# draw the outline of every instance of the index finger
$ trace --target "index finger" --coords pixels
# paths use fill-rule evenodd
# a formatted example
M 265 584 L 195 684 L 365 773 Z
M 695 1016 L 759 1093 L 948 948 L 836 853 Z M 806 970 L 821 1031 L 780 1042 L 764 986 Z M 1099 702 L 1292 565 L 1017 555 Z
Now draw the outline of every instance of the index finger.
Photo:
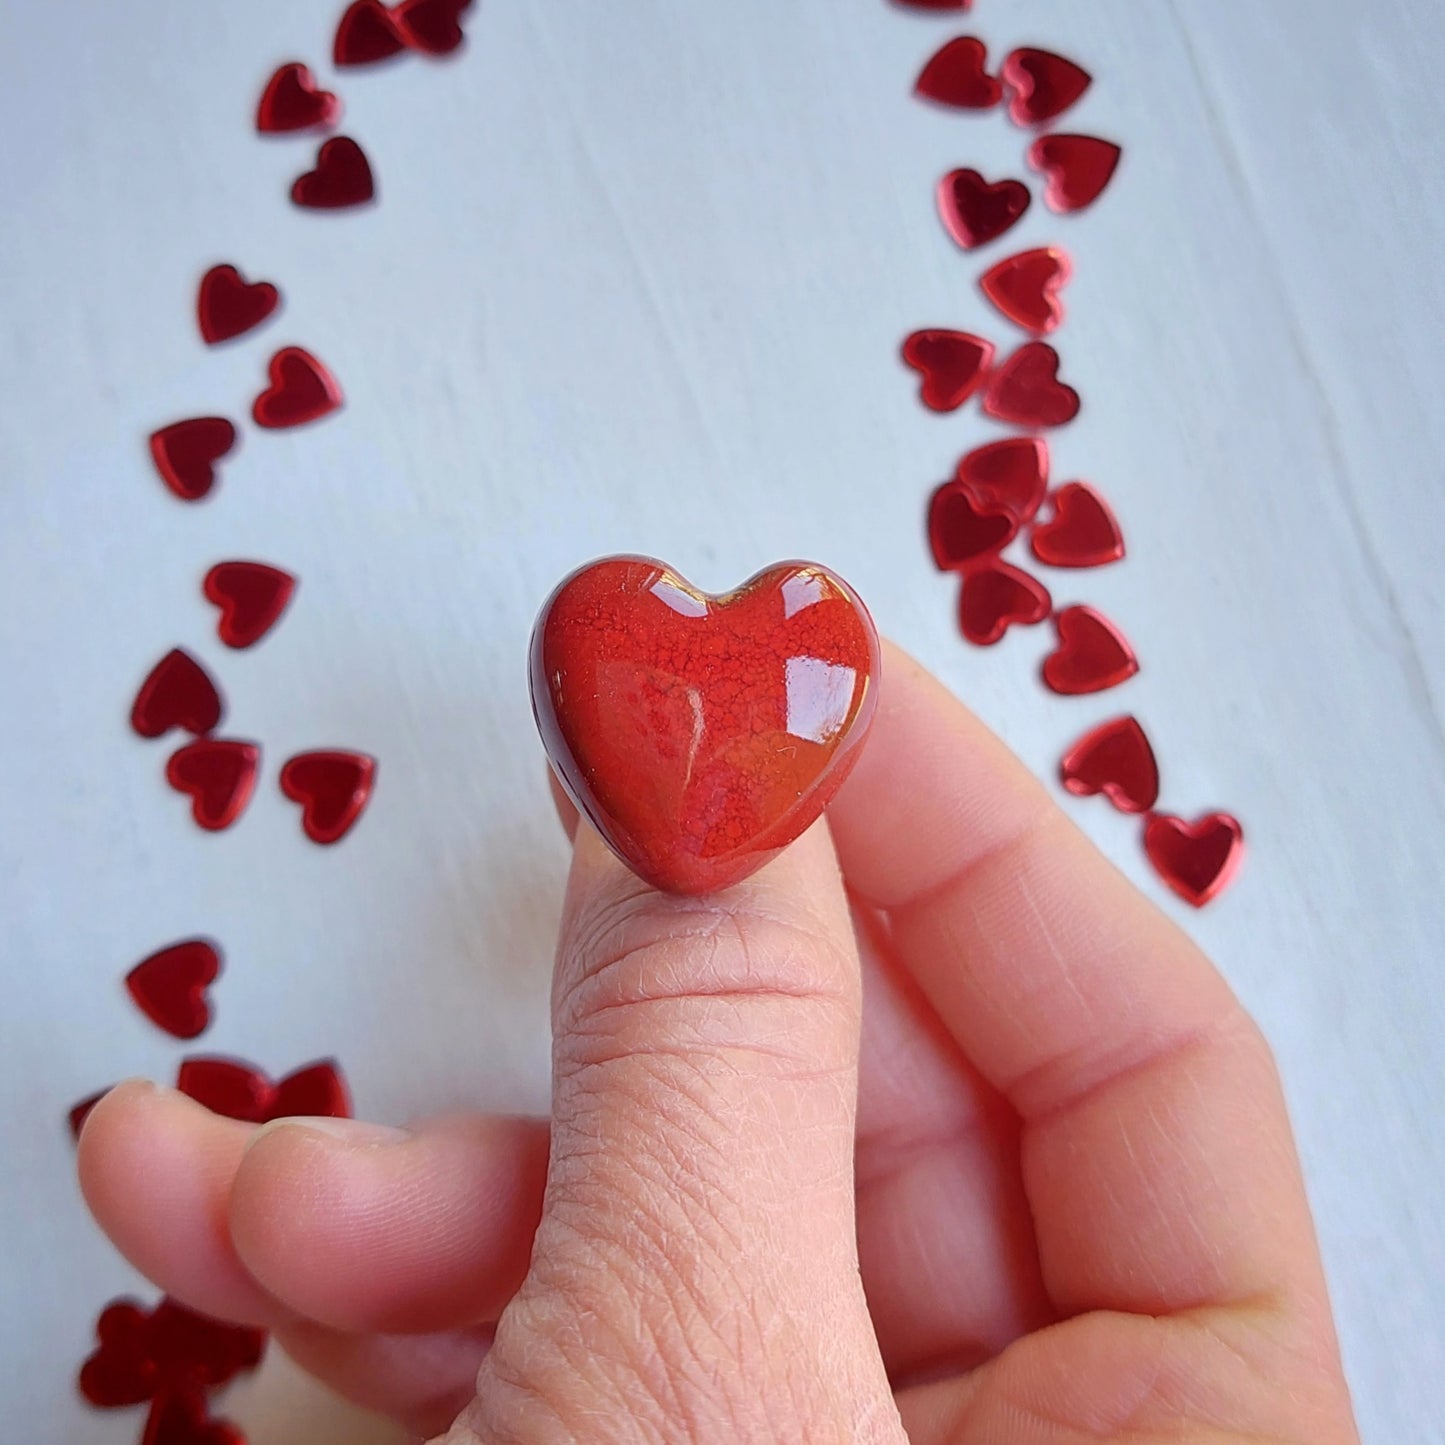
M 1321 1270 L 1283 1098 L 1269 1048 L 1225 982 L 1201 952 L 1085 839 L 1005 746 L 913 660 L 894 647 L 887 652 L 873 737 L 828 813 L 850 892 L 887 917 L 893 945 L 964 1052 L 1015 1108 L 1023 1122 L 1022 1165 L 1047 1290 L 1062 1315 L 1106 1308 L 1152 1314 L 1249 1301 L 1323 1302 Z

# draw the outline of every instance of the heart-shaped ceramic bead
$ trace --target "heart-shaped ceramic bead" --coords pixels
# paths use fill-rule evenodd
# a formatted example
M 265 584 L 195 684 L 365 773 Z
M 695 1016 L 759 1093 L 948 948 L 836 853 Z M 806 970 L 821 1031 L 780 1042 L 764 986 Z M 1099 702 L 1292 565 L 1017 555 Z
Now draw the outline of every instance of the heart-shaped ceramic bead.
M 566 791 L 621 859 L 645 880 L 663 890 L 697 895 L 725 888 L 756 870 L 814 823 L 857 759 L 875 710 L 881 663 L 877 634 L 864 604 L 844 581 L 816 563 L 786 562 L 764 570 L 732 592 L 716 596 L 701 592 L 660 561 L 639 557 L 611 557 L 585 566 L 560 584 L 539 613 L 530 648 L 532 703 L 544 745 Z

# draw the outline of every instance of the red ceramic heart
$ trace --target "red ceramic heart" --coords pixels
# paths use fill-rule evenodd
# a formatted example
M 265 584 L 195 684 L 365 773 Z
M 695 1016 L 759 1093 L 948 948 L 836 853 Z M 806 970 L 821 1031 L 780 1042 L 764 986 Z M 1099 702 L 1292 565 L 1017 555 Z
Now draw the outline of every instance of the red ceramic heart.
M 1057 118 L 1079 100 L 1092 83 L 1091 75 L 1072 61 L 1047 50 L 1025 47 L 1014 50 L 1006 59 L 1001 69 L 1002 80 L 1012 93 L 1009 109 L 1010 117 L 1019 125 L 1035 125 Z
M 236 649 L 249 648 L 266 635 L 279 619 L 293 595 L 297 580 L 289 573 L 262 563 L 247 561 L 230 561 L 216 564 L 207 573 L 202 586 L 206 599 L 222 610 L 217 628 L 220 639 L 226 646 Z
M 1020 437 L 987 444 L 966 454 L 957 464 L 954 480 L 964 487 L 983 507 L 1007 509 L 1022 526 L 1037 512 L 1046 494 L 1050 464 L 1048 446 L 1042 438 Z
M 161 1029 L 177 1038 L 188 1039 L 198 1037 L 210 1023 L 211 1011 L 207 990 L 219 975 L 221 960 L 215 946 L 206 939 L 192 939 L 166 947 L 144 959 L 127 974 L 125 984 L 132 998 L 145 1015 Z
M 1090 796 L 1102 793 L 1122 812 L 1135 814 L 1148 812 L 1158 800 L 1160 782 L 1157 762 L 1151 745 L 1142 727 L 1133 716 L 1123 716 L 1100 725 L 1078 740 L 1061 761 L 1061 780 L 1068 791 L 1079 796 Z
M 937 191 L 937 204 L 943 224 L 957 244 L 965 250 L 980 247 L 1004 234 L 1020 220 L 1030 205 L 1030 192 L 1022 182 L 1010 178 L 990 185 L 975 169 L 960 169 L 949 173 L 940 181 Z
M 997 644 L 1011 625 L 1037 625 L 1049 615 L 1053 603 L 1046 588 L 1022 570 L 995 558 L 965 573 L 959 601 L 959 625 L 965 639 L 979 647 Z
M 980 286 L 986 296 L 1003 315 L 1026 330 L 1041 335 L 1050 333 L 1063 322 L 1063 308 L 1058 294 L 1071 277 L 1072 269 L 1067 255 L 1057 247 L 1045 247 L 1022 252 L 995 265 L 980 278 Z
M 86 1121 L 94 1107 L 111 1091 L 107 1088 L 92 1095 L 73 1106 L 68 1112 L 67 1119 L 73 1139 L 78 1142 Z
M 878 638 L 866 609 L 847 583 L 816 563 L 792 562 L 773 565 L 726 595 L 704 594 L 660 561 L 614 556 L 585 566 L 561 583 L 540 611 L 530 646 L 533 710 L 550 760 L 568 794 L 621 858 L 645 881 L 671 892 L 698 894 L 720 890 L 748 876 L 812 825 L 851 769 L 872 721 L 881 666 Z
M 140 1445 L 246 1445 L 246 1437 L 237 1427 L 226 1421 L 214 1419 L 210 1414 L 205 1393 L 196 1388 L 180 1388 L 159 1394 L 152 1405 Z
M 1159 876 L 1176 894 L 1195 907 L 1203 907 L 1231 883 L 1243 860 L 1244 838 L 1241 824 L 1228 813 L 1211 813 L 1191 823 L 1170 815 L 1153 815 L 1147 820 L 1144 838 L 1145 851 Z
M 247 283 L 235 266 L 227 264 L 211 268 L 202 278 L 197 299 L 198 324 L 203 340 L 208 344 L 215 344 L 241 336 L 259 325 L 275 312 L 280 302 L 280 295 L 276 286 L 269 282 Z
M 178 1072 L 176 1088 L 214 1113 L 240 1121 L 261 1124 L 283 1117 L 351 1117 L 350 1092 L 335 1060 L 323 1060 L 304 1066 L 275 1084 L 254 1065 L 241 1060 L 219 1056 L 196 1056 L 184 1059 Z
M 986 69 L 987 51 L 984 43 L 973 37 L 958 37 L 949 41 L 932 56 L 916 80 L 914 90 L 919 96 L 949 107 L 971 110 L 987 110 L 998 104 L 1002 97 L 1002 86 Z
M 962 405 L 981 385 L 993 360 L 995 348 L 988 341 L 968 333 L 946 329 L 934 328 L 917 331 L 906 338 L 902 348 L 902 357 L 905 363 L 921 374 L 920 399 L 926 407 L 937 412 L 949 412 Z
M 313 842 L 324 845 L 334 844 L 344 837 L 360 816 L 370 798 L 376 776 L 376 760 L 369 756 L 352 751 L 324 750 L 300 754 L 287 761 L 282 769 L 280 783 L 284 795 L 302 806 L 302 829 Z
M 1085 606 L 1070 606 L 1054 617 L 1060 645 L 1044 660 L 1042 671 L 1044 681 L 1051 690 L 1062 695 L 1079 695 L 1107 690 L 1129 679 L 1139 671 L 1138 659 L 1122 633 L 1096 610 Z
M 140 686 L 132 707 L 130 719 L 133 730 L 143 738 L 158 738 L 176 726 L 199 736 L 210 732 L 220 723 L 224 708 L 218 689 L 201 664 L 186 651 L 174 648 L 160 659 Z
M 471 7 L 472 0 L 404 0 L 392 9 L 393 19 L 399 32 L 410 47 L 427 54 L 438 56 L 451 54 L 463 45 L 465 37 L 459 18 Z
M 261 134 L 283 134 L 312 129 L 329 129 L 339 122 L 343 107 L 336 94 L 318 88 L 311 70 L 304 64 L 293 62 L 281 65 L 269 79 L 258 104 L 256 123 L 257 129 Z
M 1069 568 L 1084 568 L 1102 566 L 1125 557 L 1125 546 L 1122 532 L 1111 509 L 1097 491 L 1085 483 L 1073 482 L 1062 487 L 1053 495 L 1054 514 L 1052 519 L 1035 525 L 1030 540 L 1031 549 L 1038 560 L 1048 565 Z
M 300 347 L 287 347 L 276 353 L 269 363 L 269 388 L 257 397 L 252 408 L 253 418 L 258 426 L 269 429 L 282 429 L 302 425 L 322 418 L 340 407 L 344 400 L 340 387 L 333 376 L 321 362 Z
M 237 432 L 233 423 L 222 417 L 202 417 L 177 422 L 154 432 L 149 439 L 149 446 L 156 469 L 166 486 L 184 501 L 198 501 L 210 492 L 216 480 L 215 464 L 233 449 L 237 440 Z
M 390 9 L 379 0 L 355 0 L 342 15 L 333 42 L 333 62 L 339 68 L 370 65 L 402 53 L 406 48 L 406 42 L 394 21 Z
M 166 777 L 170 787 L 191 797 L 193 820 L 205 831 L 221 831 L 231 826 L 245 809 L 253 793 L 260 759 L 260 748 L 251 742 L 224 739 L 203 738 L 180 749 L 167 761 Z
M 326 140 L 319 149 L 315 169 L 297 178 L 291 189 L 291 199 L 299 207 L 310 209 L 337 210 L 367 204 L 375 198 L 375 182 L 368 159 L 359 145 L 349 137 L 339 136 Z
M 1089 136 L 1057 134 L 1040 138 L 1029 150 L 1029 164 L 1047 177 L 1046 204 L 1057 213 L 1069 213 L 1081 210 L 1094 202 L 1108 185 L 1122 157 L 1121 148 L 1113 143 Z
M 1035 428 L 1059 426 L 1074 420 L 1080 409 L 1080 398 L 1075 390 L 1058 380 L 1059 356 L 1052 346 L 1042 341 L 1033 341 L 1024 344 L 992 372 L 983 399 L 983 409 L 987 414 L 1011 424 Z
M 150 1348 L 150 1315 L 134 1300 L 117 1300 L 106 1306 L 96 1323 L 97 1350 L 81 1365 L 78 1381 L 79 1392 L 88 1403 L 102 1409 L 128 1407 L 149 1401 L 156 1391 L 159 1373 Z
M 955 479 L 946 482 L 936 490 L 931 498 L 928 517 L 928 536 L 935 564 L 941 571 L 960 571 L 1000 552 L 1017 534 L 1019 522 L 1010 509 L 981 502 L 965 485 Z

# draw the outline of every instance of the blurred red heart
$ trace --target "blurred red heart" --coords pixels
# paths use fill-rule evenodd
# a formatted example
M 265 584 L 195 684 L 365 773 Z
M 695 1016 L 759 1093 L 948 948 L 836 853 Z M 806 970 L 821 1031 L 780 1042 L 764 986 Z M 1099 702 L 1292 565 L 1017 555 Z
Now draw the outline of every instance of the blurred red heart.
M 1011 541 L 1018 531 L 1018 520 L 1008 508 L 981 503 L 965 485 L 955 479 L 946 482 L 934 492 L 929 506 L 928 533 L 935 564 L 942 571 L 962 570 L 984 557 L 997 554 Z
M 350 830 L 369 801 L 376 775 L 376 761 L 373 757 L 350 751 L 325 750 L 301 754 L 287 761 L 281 771 L 281 788 L 286 797 L 302 806 L 302 828 L 312 841 L 324 845 L 336 843 Z
M 1124 716 L 1099 725 L 1077 741 L 1065 755 L 1061 764 L 1061 780 L 1068 791 L 1079 796 L 1091 796 L 1102 792 L 1122 812 L 1135 814 L 1148 812 L 1158 800 L 1159 776 L 1156 758 L 1143 728 L 1133 716 Z
M 340 120 L 343 105 L 335 94 L 318 88 L 311 70 L 306 65 L 294 62 L 280 66 L 269 79 L 258 104 L 256 126 L 261 134 L 281 134 L 316 128 L 330 128 Z
M 902 348 L 903 362 L 921 374 L 920 399 L 926 407 L 937 412 L 951 411 L 962 405 L 981 385 L 993 360 L 994 348 L 988 341 L 968 333 L 946 329 L 935 328 L 916 331 L 906 338 Z
M 210 1414 L 205 1393 L 199 1389 L 182 1387 L 160 1393 L 153 1402 L 140 1445 L 246 1445 L 246 1437 L 239 1429 L 227 1421 L 214 1419 Z
M 1231 883 L 1243 860 L 1244 840 L 1242 825 L 1227 813 L 1210 813 L 1191 823 L 1171 815 L 1151 815 L 1145 826 L 1144 848 L 1157 873 L 1176 894 L 1195 907 L 1203 907 Z
M 394 21 L 390 9 L 379 0 L 355 0 L 342 15 L 333 42 L 333 62 L 339 68 L 369 65 L 399 54 L 406 49 L 406 42 Z
M 322 1060 L 297 1070 L 275 1085 L 267 1110 L 267 1120 L 285 1117 L 325 1117 L 350 1118 L 352 1111 L 349 1091 L 336 1060 Z
M 985 507 L 1008 509 L 1022 526 L 1038 509 L 1046 493 L 1050 463 L 1047 443 L 1041 438 L 1020 437 L 987 444 L 968 453 L 958 462 L 954 479 L 963 486 Z
M 1035 524 L 1030 540 L 1031 549 L 1038 560 L 1048 565 L 1069 568 L 1101 567 L 1125 556 L 1124 538 L 1116 518 L 1102 497 L 1086 483 L 1073 482 L 1061 487 L 1053 496 L 1054 514 L 1051 520 Z
M 1029 150 L 1029 165 L 1047 176 L 1046 203 L 1057 213 L 1071 213 L 1085 208 L 1096 200 L 1111 180 L 1122 156 L 1121 148 L 1113 143 L 1089 136 L 1056 134 L 1039 138 Z
M 243 649 L 252 646 L 269 632 L 286 608 L 295 589 L 296 579 L 289 573 L 262 563 L 247 561 L 229 561 L 215 564 L 207 573 L 203 583 L 203 591 L 206 599 L 222 610 L 217 629 L 221 640 L 228 648 Z
M 1073 420 L 1080 410 L 1080 398 L 1075 390 L 1058 380 L 1059 355 L 1047 342 L 1033 341 L 1024 344 L 991 373 L 983 399 L 983 411 L 996 418 L 1012 424 L 1034 428 L 1059 426 Z
M 1045 247 L 1022 252 L 995 265 L 980 278 L 980 286 L 986 296 L 1003 315 L 1026 330 L 1042 335 L 1050 333 L 1063 322 L 1063 309 L 1058 293 L 1071 277 L 1071 265 L 1065 252 L 1055 247 Z
M 372 201 L 375 196 L 374 178 L 368 159 L 359 145 L 349 137 L 337 136 L 323 142 L 319 149 L 315 169 L 299 177 L 292 186 L 291 199 L 298 207 L 330 210 L 354 207 Z
M 93 1109 L 111 1089 L 107 1088 L 90 1096 L 73 1106 L 68 1112 L 68 1123 L 74 1141 L 78 1142 L 85 1123 Z
M 276 353 L 269 363 L 269 388 L 258 396 L 253 406 L 253 417 L 258 426 L 269 429 L 285 429 L 318 420 L 340 407 L 344 400 L 339 384 L 321 362 L 300 347 L 287 347 Z
M 456 51 L 464 42 L 465 37 L 460 21 L 461 15 L 471 8 L 472 0 L 403 0 L 391 11 L 395 24 L 406 43 L 415 49 L 433 55 L 445 55 Z
M 1035 625 L 1048 617 L 1052 605 L 1050 595 L 1043 585 L 1020 569 L 995 558 L 965 573 L 959 602 L 959 621 L 963 636 L 974 645 L 987 646 L 997 643 L 1011 625 Z
M 940 181 L 937 191 L 937 204 L 943 224 L 957 244 L 964 249 L 978 248 L 1004 234 L 1020 220 L 1030 205 L 1030 192 L 1022 182 L 1010 179 L 990 184 L 975 169 L 960 169 L 949 173 Z
M 143 681 L 133 703 L 130 718 L 132 729 L 144 739 L 158 738 L 176 726 L 199 736 L 211 732 L 220 722 L 225 710 L 218 689 L 202 665 L 185 650 L 176 648 L 164 655 Z
M 1006 59 L 1000 70 L 1003 80 L 1013 93 L 1009 108 L 1010 117 L 1019 125 L 1035 125 L 1055 118 L 1070 108 L 1086 92 L 1092 81 L 1091 75 L 1072 61 L 1047 50 L 1025 47 L 1014 50 Z
M 998 104 L 1002 97 L 1002 87 L 996 78 L 988 74 L 986 67 L 987 50 L 983 42 L 973 37 L 959 37 L 947 42 L 929 60 L 915 82 L 915 94 L 948 107 L 973 110 L 987 110 Z
M 1071 606 L 1058 613 L 1055 620 L 1059 641 L 1058 648 L 1044 660 L 1042 671 L 1044 681 L 1051 690 L 1062 695 L 1079 695 L 1102 691 L 1119 685 L 1139 672 L 1137 657 L 1121 632 L 1096 610 L 1085 606 Z
M 229 420 L 219 417 L 202 417 L 177 422 L 154 432 L 149 439 L 149 446 L 156 469 L 166 486 L 184 501 L 198 501 L 209 493 L 216 481 L 215 464 L 233 449 L 237 440 L 237 429 Z
M 208 344 L 216 344 L 242 335 L 258 326 L 278 309 L 280 298 L 278 289 L 270 282 L 247 283 L 235 266 L 227 264 L 215 266 L 205 273 L 200 284 L 197 302 L 198 325 L 204 341 Z
M 167 761 L 166 778 L 172 788 L 191 797 L 193 820 L 205 831 L 220 831 L 231 826 L 245 809 L 254 790 L 260 755 L 260 748 L 254 743 L 206 737 L 182 747 Z
M 157 1387 L 158 1371 L 151 1352 L 149 1315 L 138 1302 L 128 1299 L 115 1301 L 105 1307 L 95 1324 L 98 1348 L 82 1363 L 77 1385 L 84 1399 L 97 1408 L 119 1408 L 143 1403 L 152 1397 Z
M 160 950 L 138 963 L 125 977 L 126 988 L 137 1005 L 154 1024 L 174 1037 L 185 1039 L 197 1037 L 211 1022 L 211 1011 L 206 989 L 220 974 L 221 960 L 215 946 L 206 939 L 191 939 Z
M 244 1122 L 262 1124 L 283 1117 L 351 1117 L 351 1102 L 346 1082 L 335 1060 L 322 1060 L 306 1065 L 274 1084 L 261 1069 L 245 1061 L 221 1056 L 192 1056 L 182 1061 L 175 1088 L 214 1113 Z

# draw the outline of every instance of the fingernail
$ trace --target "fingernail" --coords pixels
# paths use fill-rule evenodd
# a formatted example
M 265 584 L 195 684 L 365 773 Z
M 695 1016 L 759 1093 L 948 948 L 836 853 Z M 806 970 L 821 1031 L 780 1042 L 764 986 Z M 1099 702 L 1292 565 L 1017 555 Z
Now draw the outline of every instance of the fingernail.
M 260 1140 L 282 1130 L 299 1130 L 314 1136 L 318 1136 L 347 1148 L 372 1148 L 405 1142 L 412 1137 L 407 1131 L 365 1121 L 327 1117 L 289 1117 L 272 1121 L 262 1126 L 251 1136 L 246 1145 L 248 1151 L 256 1146 Z

